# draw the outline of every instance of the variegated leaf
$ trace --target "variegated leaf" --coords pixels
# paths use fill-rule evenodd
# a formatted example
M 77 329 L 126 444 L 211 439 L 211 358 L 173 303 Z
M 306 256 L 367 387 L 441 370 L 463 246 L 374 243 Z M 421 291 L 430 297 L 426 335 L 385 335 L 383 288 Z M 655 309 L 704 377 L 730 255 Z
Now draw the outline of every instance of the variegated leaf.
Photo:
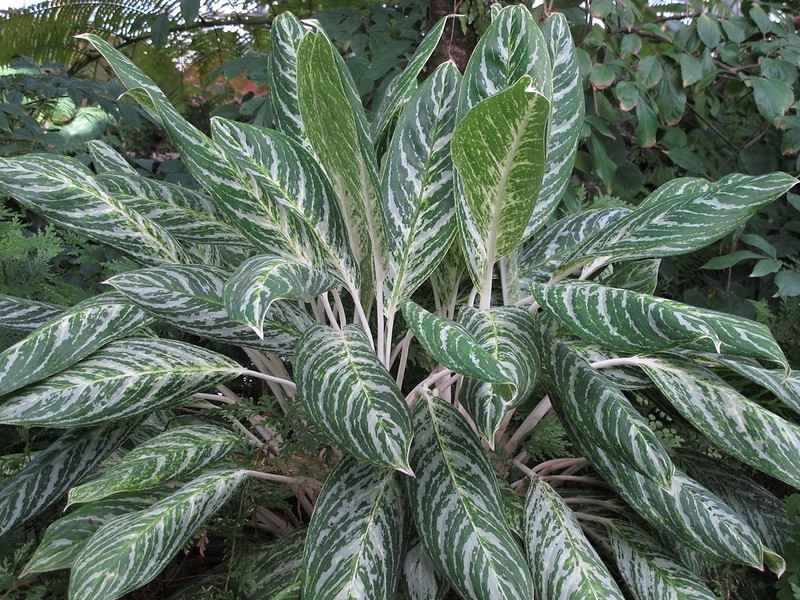
M 552 285 L 531 283 L 531 292 L 546 311 L 574 333 L 587 340 L 620 352 L 655 352 L 680 347 L 709 352 L 765 359 L 787 365 L 786 358 L 768 328 L 762 324 L 743 318 L 687 305 L 655 296 L 609 287 L 586 281 L 570 281 Z
M 267 81 L 276 129 L 301 144 L 308 144 L 304 134 L 297 95 L 297 47 L 308 30 L 295 15 L 287 10 L 276 16 L 270 27 L 270 50 L 267 60 Z
M 267 315 L 273 302 L 280 299 L 297 300 L 308 302 L 337 286 L 337 282 L 326 274 L 316 270 L 303 263 L 275 256 L 263 255 L 251 258 L 240 266 L 223 287 L 223 296 L 227 312 L 231 319 L 244 323 L 253 329 L 260 338 L 264 339 L 264 327 Z
M 246 572 L 254 576 L 243 582 L 247 600 L 273 600 L 281 591 L 295 583 L 299 583 L 307 530 L 299 529 L 279 540 L 266 545 L 262 544 L 244 554 L 247 558 L 247 567 Z
M 662 257 L 688 253 L 718 240 L 743 223 L 762 207 L 770 203 L 797 183 L 794 177 L 781 173 L 759 176 L 732 174 L 712 183 L 704 179 L 683 178 L 672 181 L 662 186 L 645 199 L 635 210 L 579 245 L 560 267 L 561 272 L 573 271 L 578 267 L 598 259 L 604 262 Z
M 694 363 L 682 359 L 647 359 L 642 366 L 670 403 L 696 428 L 707 437 L 737 459 L 795 487 L 800 487 L 800 465 L 797 459 L 797 451 L 800 446 L 800 426 L 782 418 L 745 397 L 712 372 Z
M 124 174 L 130 176 L 140 176 L 135 168 L 130 164 L 126 158 L 110 145 L 100 140 L 89 140 L 87 144 L 96 173 L 115 173 Z
M 240 439 L 229 430 L 214 425 L 190 425 L 169 430 L 136 447 L 98 478 L 73 488 L 69 494 L 69 504 L 93 502 L 114 494 L 128 491 L 145 490 L 183 478 L 222 457 L 235 446 Z
M 529 563 L 532 568 L 536 597 L 551 600 L 623 600 L 624 596 L 599 556 L 584 535 L 580 525 L 572 511 L 552 488 L 537 477 L 533 477 L 529 485 L 525 506 L 525 538 Z
M 445 18 L 436 23 L 426 35 L 418 47 L 405 69 L 389 83 L 374 117 L 371 128 L 371 137 L 376 147 L 380 145 L 382 139 L 387 136 L 392 122 L 399 115 L 407 101 L 415 91 L 418 77 L 436 48 L 444 30 L 447 19 Z
M 190 333 L 210 339 L 284 355 L 292 354 L 296 342 L 314 321 L 293 303 L 278 301 L 273 303 L 270 316 L 264 324 L 265 335 L 263 340 L 259 339 L 251 328 L 231 320 L 224 306 L 223 287 L 228 275 L 221 269 L 203 265 L 170 265 L 128 272 L 112 277 L 107 282 L 130 300 L 161 320 Z
M 406 543 L 407 510 L 404 495 L 397 479 L 399 475 L 393 470 L 362 463 L 351 457 L 345 457 L 337 465 L 328 477 L 316 503 L 307 534 L 302 572 L 303 597 L 319 600 L 393 600 L 398 581 Z
M 129 436 L 138 423 L 129 421 L 88 430 L 78 429 L 67 431 L 46 449 L 37 455 L 18 473 L 10 480 L 0 492 L 0 536 L 32 518 L 61 498 L 69 488 L 88 474 Z
M 615 386 L 621 390 L 634 390 L 652 387 L 652 382 L 642 370 L 637 367 L 622 363 L 609 367 L 607 360 L 616 362 L 623 358 L 622 354 L 610 351 L 597 345 L 577 341 L 569 343 L 569 348 L 591 364 L 600 363 L 596 368 Z
M 657 288 L 659 271 L 661 259 L 647 259 L 643 260 L 608 265 L 597 278 L 598 283 L 611 287 L 647 294 L 654 294 Z
M 84 165 L 69 157 L 40 154 L 29 154 L 12 159 L 0 158 L 0 169 L 3 174 L 3 185 L 7 192 L 22 204 L 56 224 L 123 251 L 137 262 L 148 265 L 170 262 L 187 262 L 187 256 L 180 244 L 159 225 L 121 203 L 108 192 Z
M 69 600 L 114 600 L 152 580 L 206 521 L 223 506 L 235 492 L 245 477 L 245 472 L 240 470 L 226 470 L 207 473 L 193 480 L 176 492 L 143 510 L 115 517 L 100 528 L 92 537 L 75 561 L 70 577 Z
M 455 317 L 455 309 L 458 299 L 459 290 L 466 268 L 464 256 L 459 243 L 452 243 L 439 266 L 435 269 L 431 275 L 430 281 L 437 310 L 440 315 L 451 319 Z
M 57 427 L 81 427 L 118 420 L 185 403 L 189 395 L 237 376 L 242 369 L 237 363 L 220 354 L 181 342 L 163 340 L 127 339 L 109 344 L 86 359 L 59 373 L 12 396 L 0 405 L 0 423 Z
M 7 394 L 54 374 L 82 359 L 109 342 L 129 335 L 152 320 L 145 312 L 117 293 L 107 293 L 86 300 L 32 332 L 28 337 L 0 353 L 0 394 Z
M 270 599 L 273 600 L 302 600 L 302 586 L 300 582 L 295 583 L 291 584 L 286 587 Z
M 421 542 L 436 568 L 461 597 L 471 600 L 530 600 L 533 596 L 532 577 L 522 552 L 505 518 L 503 503 L 493 467 L 466 420 L 452 405 L 432 396 L 419 398 L 414 408 L 415 436 L 411 451 L 411 464 L 417 478 L 404 478 L 411 510 Z
M 450 588 L 437 571 L 421 543 L 417 539 L 409 548 L 403 562 L 403 586 L 411 600 L 442 600 Z
M 477 104 L 457 125 L 451 146 L 458 193 L 463 196 L 456 204 L 461 239 L 471 277 L 481 294 L 487 294 L 491 288 L 492 273 L 495 262 L 515 250 L 519 245 L 540 189 L 544 167 L 549 104 L 546 98 L 531 87 L 531 79 L 526 75 L 511 87 Z
M 455 123 L 455 98 L 460 77 L 454 63 L 448 62 L 438 68 L 409 101 L 400 117 L 389 148 L 382 180 L 386 209 L 384 213 L 389 249 L 389 261 L 384 301 L 389 312 L 396 310 L 400 297 L 409 297 L 429 276 L 445 256 L 456 234 L 455 211 L 453 200 L 453 178 L 450 144 Z
M 363 329 L 357 325 L 350 325 L 339 331 L 319 324 L 309 329 L 299 343 L 294 365 L 298 393 L 314 422 L 336 441 L 338 445 L 359 459 L 372 464 L 409 472 L 408 454 L 413 432 L 407 405 L 393 378 L 377 358 Z
M 477 339 L 466 329 L 456 322 L 432 314 L 410 300 L 404 300 L 401 304 L 402 312 L 406 322 L 424 349 L 439 362 L 455 372 L 480 381 L 496 383 L 494 391 L 509 402 L 516 392 L 511 373 L 507 372 L 492 353 L 482 348 Z
M 106 522 L 119 515 L 144 509 L 157 500 L 156 496 L 139 494 L 106 500 L 82 507 L 57 520 L 48 527 L 39 545 L 24 570 L 21 576 L 29 573 L 42 572 L 71 568 L 75 560 L 85 546 L 91 536 Z
M 563 14 L 554 13 L 544 23 L 542 31 L 552 63 L 552 98 L 546 164 L 541 189 L 523 237 L 528 240 L 544 227 L 558 205 L 572 175 L 577 145 L 583 125 L 584 109 L 584 96 L 574 46 L 567 19 Z
M 457 321 L 474 337 L 482 349 L 488 351 L 509 375 L 516 389 L 512 399 L 503 398 L 504 389 L 495 390 L 496 384 L 470 379 L 466 380 L 458 399 L 475 422 L 478 431 L 494 448 L 494 434 L 508 410 L 517 406 L 529 397 L 536 383 L 539 369 L 539 356 L 534 343 L 537 333 L 535 321 L 527 310 L 511 306 L 481 311 L 468 307 L 461 307 Z
M 16 331 L 28 333 L 33 331 L 44 325 L 49 321 L 60 316 L 68 308 L 52 304 L 35 301 L 3 294 L 0 294 L 0 325 Z
M 584 440 L 602 449 L 616 460 L 635 470 L 665 489 L 669 489 L 674 470 L 674 465 L 655 434 L 619 388 L 592 367 L 579 355 L 559 340 L 551 338 L 546 366 L 557 393 L 551 399 L 554 407 L 561 416 L 566 417 Z
M 707 587 L 700 578 L 682 565 L 665 551 L 663 547 L 643 531 L 630 523 L 614 520 L 608 529 L 610 543 L 616 563 L 624 580 L 638 600 L 715 600 L 719 597 Z
M 500 490 L 504 508 L 504 513 L 510 528 L 520 539 L 524 539 L 524 503 L 516 491 L 507 480 L 501 477 L 498 472 L 496 479 Z

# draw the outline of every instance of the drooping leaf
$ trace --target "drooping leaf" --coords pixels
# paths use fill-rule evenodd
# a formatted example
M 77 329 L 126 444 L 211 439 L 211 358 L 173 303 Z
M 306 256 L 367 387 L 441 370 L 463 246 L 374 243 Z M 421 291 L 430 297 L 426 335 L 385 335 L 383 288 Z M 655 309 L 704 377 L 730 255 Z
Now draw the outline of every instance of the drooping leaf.
M 508 525 L 494 471 L 484 451 L 464 417 L 451 405 L 437 398 L 431 396 L 420 398 L 414 408 L 415 439 L 412 445 L 410 462 L 417 478 L 404 478 L 412 514 L 423 546 L 437 569 L 460 596 L 472 600 L 530 600 L 533 596 L 532 577 L 521 550 Z
M 339 331 L 320 324 L 309 329 L 300 342 L 295 359 L 294 368 L 298 392 L 313 421 L 336 441 L 338 445 L 359 459 L 372 464 L 409 472 L 408 453 L 413 432 L 407 405 L 393 378 L 377 358 L 363 329 L 357 325 L 350 325 Z
M 403 562 L 403 584 L 409 598 L 416 600 L 442 600 L 450 588 L 444 579 L 436 570 L 431 560 L 428 556 L 422 544 L 418 540 L 410 545 Z
M 13 330 L 26 333 L 32 332 L 63 313 L 68 308 L 48 303 L 35 301 L 3 294 L 0 294 L 0 325 Z
M 707 437 L 737 459 L 795 487 L 800 487 L 800 466 L 797 460 L 797 450 L 800 446 L 800 426 L 784 419 L 745 397 L 712 372 L 692 362 L 673 358 L 647 359 L 642 366 L 670 403 L 696 428 Z
M 303 563 L 302 589 L 305 597 L 321 600 L 394 600 L 394 592 L 399 580 L 404 554 L 407 516 L 405 499 L 395 471 L 362 463 L 351 457 L 345 457 L 337 465 L 328 477 L 317 501 L 307 535 Z
M 239 438 L 229 430 L 214 425 L 190 425 L 169 430 L 136 447 L 98 478 L 73 488 L 69 494 L 69 504 L 93 502 L 119 492 L 145 490 L 184 478 L 225 455 L 237 442 Z
M 127 336 L 152 321 L 146 313 L 116 293 L 107 293 L 82 302 L 61 315 L 41 326 L 23 340 L 0 353 L 0 394 L 7 394 L 54 374 L 82 359 L 109 342 Z
M 60 427 L 82 427 L 123 419 L 186 402 L 189 395 L 237 376 L 242 369 L 235 361 L 211 351 L 177 341 L 142 339 L 127 339 L 109 344 L 84 360 L 61 372 L 10 397 L 0 405 L 0 422 L 12 424 Z
M 299 583 L 307 531 L 305 528 L 296 530 L 282 539 L 265 545 L 261 544 L 247 554 L 247 572 L 255 575 L 252 580 L 245 582 L 245 593 L 248 600 L 273 600 L 282 590 L 295 583 Z
M 280 131 L 300 144 L 308 144 L 304 135 L 297 94 L 297 47 L 308 30 L 295 15 L 287 10 L 277 15 L 270 27 L 270 50 L 267 60 L 267 80 L 276 128 Z
M 152 580 L 206 521 L 223 506 L 235 492 L 245 477 L 245 472 L 240 470 L 225 470 L 207 473 L 193 480 L 176 492 L 143 510 L 115 517 L 100 528 L 92 537 L 77 558 L 71 572 L 69 590 L 69 600 L 114 600 Z
M 624 596 L 599 556 L 584 535 L 578 521 L 572 511 L 552 488 L 538 477 L 533 477 L 529 486 L 525 506 L 525 539 L 528 558 L 533 574 L 536 598 L 567 600 L 622 600 Z

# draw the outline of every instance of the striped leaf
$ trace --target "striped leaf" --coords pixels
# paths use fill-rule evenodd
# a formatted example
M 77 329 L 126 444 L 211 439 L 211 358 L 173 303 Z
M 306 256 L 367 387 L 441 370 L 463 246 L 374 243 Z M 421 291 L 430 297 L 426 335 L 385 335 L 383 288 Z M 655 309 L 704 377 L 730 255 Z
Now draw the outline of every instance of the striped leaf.
M 571 256 L 565 261 L 560 270 L 571 271 L 598 258 L 609 261 L 657 258 L 687 253 L 701 248 L 721 238 L 746 221 L 762 207 L 773 201 L 796 184 L 795 178 L 781 172 L 768 175 L 754 176 L 731 174 L 713 183 L 703 179 L 683 178 L 672 181 L 660 187 L 643 201 L 636 209 L 575 248 Z
M 405 556 L 403 563 L 403 586 L 409 598 L 413 600 L 443 600 L 450 587 L 437 571 L 431 560 L 428 556 L 422 544 L 418 540 L 411 544 Z
M 93 536 L 77 558 L 71 572 L 69 591 L 69 600 L 114 600 L 152 580 L 206 521 L 223 506 L 235 492 L 245 477 L 244 471 L 212 471 L 195 479 L 176 492 L 143 510 L 115 517 L 100 528 Z
M 795 487 L 800 487 L 800 465 L 797 460 L 797 450 L 800 446 L 800 426 L 784 419 L 746 398 L 709 370 L 683 359 L 648 359 L 642 366 L 668 400 L 693 426 L 735 458 Z
M 623 600 L 624 596 L 599 556 L 582 532 L 581 526 L 572 511 L 552 488 L 537 477 L 533 477 L 530 483 L 525 504 L 525 538 L 529 563 L 532 568 L 536 597 L 551 600 Z
M 23 571 L 22 576 L 29 573 L 43 572 L 71 568 L 91 536 L 104 524 L 116 516 L 130 512 L 141 510 L 151 505 L 155 500 L 155 496 L 130 495 L 124 497 L 106 500 L 82 507 L 57 520 L 48 527 L 39 545 Z
M 656 258 L 616 264 L 608 266 L 599 274 L 597 281 L 605 286 L 648 294 L 654 294 L 657 288 L 659 271 L 661 260 Z
M 292 354 L 296 342 L 307 328 L 315 322 L 293 303 L 278 301 L 273 303 L 270 316 L 264 324 L 265 338 L 260 340 L 251 328 L 231 320 L 225 308 L 222 294 L 224 283 L 229 274 L 220 269 L 204 265 L 172 265 L 127 272 L 110 278 L 107 282 L 130 300 L 161 320 L 190 333 L 210 339 L 284 355 Z
M 129 436 L 138 423 L 131 421 L 88 430 L 78 429 L 67 431 L 47 448 L 38 454 L 18 473 L 10 480 L 0 492 L 0 536 L 34 517 L 57 501 L 77 482 L 88 474 Z
M 502 396 L 506 392 L 502 383 L 499 390 L 495 390 L 497 384 L 470 379 L 466 380 L 458 399 L 475 422 L 479 433 L 494 447 L 494 434 L 508 410 L 524 402 L 532 393 L 537 380 L 540 360 L 533 342 L 537 335 L 536 322 L 527 310 L 511 306 L 481 311 L 465 306 L 460 309 L 458 321 L 475 339 L 481 348 L 489 352 L 504 371 L 508 373 L 516 389 L 513 397 L 507 399 Z
M 90 299 L 81 303 L 37 329 L 23 340 L 0 353 L 0 394 L 7 394 L 54 374 L 84 358 L 99 348 L 112 341 L 128 335 L 152 321 L 146 313 L 116 293 L 108 293 Z
M 613 385 L 622 390 L 634 390 L 648 388 L 652 388 L 652 383 L 648 376 L 637 367 L 624 364 L 619 364 L 615 366 L 603 366 L 600 371 L 604 377 L 610 381 Z M 570 350 L 574 351 L 589 363 L 602 362 L 623 358 L 622 354 L 613 352 L 595 345 L 578 341 L 570 341 L 569 346 Z
M 503 502 L 494 471 L 484 450 L 465 419 L 452 405 L 431 395 L 418 400 L 414 408 L 415 439 L 412 445 L 410 462 L 417 478 L 404 478 L 412 513 L 421 542 L 435 567 L 461 597 L 471 600 L 530 600 L 533 596 L 532 577 L 522 552 L 505 518 Z
M 540 192 L 523 237 L 528 240 L 544 227 L 558 205 L 572 175 L 577 145 L 583 125 L 584 109 L 584 98 L 575 50 L 567 19 L 563 14 L 554 13 L 545 21 L 542 30 L 552 64 L 552 96 L 547 153 L 547 161 Z
M 431 275 L 430 281 L 437 309 L 449 308 L 447 313 L 441 312 L 441 316 L 455 318 L 455 309 L 458 299 L 460 284 L 464 276 L 466 265 L 463 252 L 459 243 L 452 243 L 448 251 L 441 262 Z
M 375 114 L 371 128 L 371 138 L 376 146 L 380 146 L 383 138 L 387 136 L 392 123 L 402 111 L 405 104 L 415 91 L 418 77 L 436 48 L 441 38 L 447 19 L 445 18 L 436 23 L 425 36 L 404 70 L 392 79 L 383 95 L 382 101 Z
M 455 372 L 477 380 L 499 384 L 494 387 L 494 391 L 509 402 L 516 392 L 512 377 L 498 361 L 497 357 L 483 348 L 476 338 L 464 327 L 458 323 L 432 314 L 410 300 L 404 300 L 401 304 L 403 315 L 408 325 L 424 349 L 440 363 Z
M 547 99 L 531 87 L 531 79 L 526 75 L 509 88 L 476 105 L 457 125 L 451 146 L 459 193 L 464 198 L 456 203 L 460 234 L 470 274 L 478 290 L 484 295 L 490 290 L 493 267 L 496 261 L 516 250 L 520 243 L 540 189 L 544 167 L 546 144 L 546 130 L 549 108 Z
M 136 447 L 98 478 L 73 488 L 69 494 L 69 504 L 93 502 L 121 492 L 144 490 L 184 478 L 225 455 L 239 440 L 238 436 L 226 429 L 211 425 L 190 425 L 169 430 Z
M 700 578 L 682 565 L 651 537 L 637 527 L 627 522 L 614 520 L 608 530 L 610 543 L 616 563 L 624 580 L 637 599 L 642 600 L 657 599 L 662 600 L 717 600 L 718 596 L 707 587 Z
M 275 17 L 270 27 L 270 50 L 267 60 L 267 86 L 270 92 L 269 96 L 272 106 L 276 129 L 301 144 L 307 144 L 304 132 L 297 94 L 297 47 L 308 31 L 296 16 L 288 10 Z
M 52 304 L 35 301 L 3 294 L 0 294 L 0 326 L 8 328 L 15 331 L 27 333 L 31 332 L 46 324 L 50 320 L 58 317 L 68 308 Z
M 341 447 L 357 458 L 373 465 L 389 467 L 409 472 L 408 455 L 412 434 L 410 415 L 404 399 L 393 378 L 379 361 L 361 327 L 357 325 L 350 325 L 339 331 L 319 324 L 309 329 L 300 341 L 294 363 L 297 391 L 315 424 L 327 433 Z
M 321 600 L 393 600 L 399 579 L 406 542 L 407 512 L 405 499 L 395 471 L 362 463 L 351 457 L 345 457 L 337 465 L 328 477 L 316 503 L 307 534 L 302 572 L 303 597 Z
M 134 176 L 138 176 L 136 169 L 130 164 L 126 158 L 110 145 L 100 140 L 89 140 L 87 144 L 95 171 L 99 173 L 116 173 Z
M 698 308 L 650 295 L 604 286 L 590 282 L 574 280 L 553 285 L 532 283 L 531 290 L 536 299 L 546 311 L 574 333 L 587 340 L 620 352 L 655 352 L 681 347 L 702 351 L 764 359 L 787 365 L 786 358 L 767 327 L 754 321 L 713 311 Z
M 150 265 L 168 262 L 186 262 L 187 255 L 178 242 L 159 225 L 121 203 L 107 191 L 84 165 L 70 157 L 40 154 L 29 154 L 15 159 L 0 158 L 0 169 L 3 173 L 3 185 L 7 193 L 22 204 L 56 224 L 118 249 L 142 264 Z
M 381 185 L 385 196 L 386 206 L 384 214 L 389 248 L 389 263 L 384 300 L 389 312 L 395 310 L 401 297 L 409 297 L 430 275 L 447 253 L 456 232 L 452 163 L 450 155 L 450 143 L 455 123 L 455 101 L 460 75 L 453 63 L 448 62 L 438 68 L 409 101 L 398 122 L 388 152 Z
M 0 423 L 57 427 L 81 427 L 119 420 L 187 402 L 191 394 L 235 377 L 242 370 L 238 364 L 224 356 L 183 342 L 146 339 L 127 339 L 109 344 L 86 359 L 59 373 L 12 396 L 0 405 Z
M 261 544 L 245 554 L 247 563 L 245 572 L 253 576 L 243 581 L 246 600 L 273 600 L 285 588 L 299 582 L 306 538 L 306 529 L 299 529 L 279 540 L 265 545 Z
M 558 393 L 551 398 L 554 407 L 560 416 L 566 417 L 584 440 L 600 448 L 618 461 L 641 474 L 666 490 L 670 489 L 671 480 L 674 473 L 674 465 L 655 434 L 620 389 L 604 376 L 593 368 L 578 354 L 556 339 L 551 339 L 547 365 L 552 382 Z
M 244 323 L 253 329 L 259 338 L 263 339 L 265 322 L 272 303 L 280 299 L 309 301 L 337 286 L 337 282 L 329 276 L 302 263 L 275 256 L 261 255 L 249 259 L 238 268 L 223 287 L 223 296 L 227 312 L 231 319 Z

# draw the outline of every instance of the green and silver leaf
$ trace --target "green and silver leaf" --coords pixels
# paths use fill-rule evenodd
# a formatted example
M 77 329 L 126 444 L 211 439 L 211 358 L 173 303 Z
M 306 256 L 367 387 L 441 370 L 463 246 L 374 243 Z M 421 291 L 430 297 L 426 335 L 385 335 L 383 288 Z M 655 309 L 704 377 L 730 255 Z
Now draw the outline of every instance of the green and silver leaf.
M 8 295 L 0 294 L 0 326 L 19 332 L 29 333 L 43 326 L 49 321 L 58 317 L 68 309 L 65 307 Z
M 247 600 L 274 600 L 282 590 L 300 581 L 307 529 L 298 529 L 281 539 L 268 544 L 261 544 L 244 554 L 247 558 L 246 572 L 255 575 L 244 582 L 244 594 Z
M 92 160 L 93 165 L 97 173 L 114 173 L 137 177 L 141 176 L 137 171 L 123 155 L 110 145 L 100 140 L 90 140 L 87 144 Z
M 276 16 L 270 27 L 270 50 L 267 60 L 267 86 L 270 92 L 269 97 L 272 107 L 276 129 L 301 144 L 308 144 L 304 132 L 297 94 L 297 49 L 303 37 L 307 34 L 308 30 L 296 16 L 289 11 L 285 11 Z
M 403 587 L 410 599 L 415 600 L 442 600 L 449 590 L 448 584 L 436 569 L 421 543 L 417 540 L 410 545 L 403 562 Z

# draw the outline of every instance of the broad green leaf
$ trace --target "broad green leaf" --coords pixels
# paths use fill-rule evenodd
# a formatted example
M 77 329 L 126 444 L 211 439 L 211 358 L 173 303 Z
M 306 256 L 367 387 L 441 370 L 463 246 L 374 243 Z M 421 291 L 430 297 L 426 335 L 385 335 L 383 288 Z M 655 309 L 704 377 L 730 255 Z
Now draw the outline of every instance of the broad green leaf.
M 449 590 L 449 586 L 440 574 L 436 570 L 431 560 L 428 556 L 422 544 L 418 540 L 411 544 L 405 556 L 403 563 L 403 586 L 407 593 L 408 597 L 414 600 L 442 600 Z
M 642 366 L 670 403 L 700 432 L 735 458 L 795 487 L 800 487 L 800 466 L 797 459 L 797 451 L 800 446 L 800 426 L 782 418 L 745 397 L 712 372 L 694 363 L 682 360 L 665 358 L 645 360 Z
M 790 83 L 785 81 L 760 77 L 751 77 L 746 79 L 748 85 L 752 87 L 756 106 L 758 110 L 767 121 L 774 122 L 781 118 L 784 114 L 795 103 L 795 97 L 794 92 Z
M 550 399 L 559 414 L 565 416 L 584 439 L 665 489 L 669 489 L 674 470 L 674 465 L 655 434 L 620 389 L 565 344 L 554 338 L 550 342 L 547 366 L 552 382 L 558 393 Z
M 796 184 L 796 180 L 787 174 L 776 173 L 762 176 L 728 175 L 716 182 L 709 182 L 704 179 L 680 178 L 663 185 L 650 195 L 632 212 L 594 235 L 574 249 L 572 256 L 565 261 L 560 270 L 569 271 L 593 261 L 609 261 L 657 258 L 687 253 L 709 245 L 742 224 L 763 206 L 767 205 Z
M 59 317 L 68 308 L 48 303 L 35 301 L 3 294 L 0 294 L 0 325 L 15 331 L 29 333 L 41 327 L 51 320 Z
M 403 315 L 408 325 L 424 349 L 439 362 L 455 372 L 477 380 L 505 385 L 498 385 L 494 390 L 509 401 L 515 392 L 511 374 L 507 372 L 492 353 L 482 348 L 480 343 L 468 330 L 458 323 L 432 314 L 410 300 L 404 300 L 401 304 Z
M 28 337 L 0 353 L 0 394 L 7 394 L 54 374 L 82 359 L 111 341 L 127 336 L 152 321 L 146 313 L 116 293 L 107 293 L 86 300 L 32 332 Z
M 314 324 L 313 320 L 293 303 L 280 301 L 273 303 L 270 317 L 264 324 L 265 337 L 261 341 L 250 327 L 232 321 L 224 307 L 223 292 L 224 283 L 229 275 L 221 269 L 203 265 L 173 265 L 133 271 L 114 276 L 107 282 L 130 300 L 161 320 L 190 333 L 214 340 L 284 355 L 292 354 L 296 342 L 307 328 Z
M 270 50 L 267 60 L 267 81 L 276 129 L 293 139 L 300 144 L 307 144 L 304 134 L 297 95 L 297 47 L 308 30 L 295 15 L 287 10 L 276 16 L 270 27 Z
M 567 19 L 563 14 L 554 13 L 545 21 L 542 31 L 552 63 L 552 95 L 550 123 L 548 127 L 547 158 L 540 191 L 522 238 L 529 239 L 543 228 L 555 210 L 571 178 L 576 154 L 576 150 L 583 123 L 584 111 L 584 98 L 574 46 Z
M 91 429 L 74 429 L 65 433 L 43 451 L 38 454 L 18 473 L 7 483 L 0 493 L 0 536 L 32 518 L 61 498 L 69 488 L 88 474 L 121 444 L 131 433 L 139 422 L 128 422 Z
M 104 524 L 116 516 L 130 512 L 141 510 L 151 505 L 155 501 L 156 497 L 139 494 L 106 500 L 82 507 L 57 520 L 47 528 L 38 547 L 25 567 L 23 574 L 71 568 L 75 560 L 85 546 L 91 536 Z
M 147 265 L 169 262 L 186 262 L 187 256 L 180 244 L 159 225 L 127 207 L 115 198 L 96 180 L 88 169 L 75 159 L 62 156 L 39 154 L 29 154 L 13 159 L 0 158 L 0 169 L 3 174 L 3 186 L 8 194 L 25 206 L 47 218 L 51 222 L 123 251 L 137 261 Z
M 511 306 L 481 311 L 468 307 L 461 307 L 457 322 L 471 334 L 482 349 L 489 352 L 509 376 L 516 389 L 510 400 L 502 396 L 507 393 L 506 386 L 472 379 L 466 379 L 458 399 L 475 422 L 479 433 L 494 448 L 494 434 L 508 410 L 523 403 L 532 393 L 537 380 L 540 359 L 534 343 L 538 330 L 534 319 L 527 310 Z
M 624 580 L 637 599 L 648 600 L 657 598 L 661 600 L 717 600 L 718 596 L 707 587 L 700 578 L 682 565 L 659 544 L 642 530 L 626 522 L 614 520 L 608 528 L 610 544 L 617 565 Z
M 389 251 L 389 260 L 384 301 L 389 312 L 396 309 L 400 297 L 409 297 L 430 275 L 446 254 L 456 233 L 455 210 L 453 199 L 453 176 L 450 145 L 455 123 L 455 101 L 460 75 L 453 63 L 449 62 L 439 67 L 408 102 L 397 124 L 388 152 L 381 185 L 385 196 L 386 207 L 384 213 Z
M 351 457 L 345 457 L 337 465 L 328 477 L 316 503 L 307 535 L 303 563 L 302 588 L 304 597 L 322 600 L 394 600 L 394 593 L 398 583 L 404 554 L 407 519 L 406 502 L 395 471 L 362 463 Z
M 522 552 L 505 518 L 503 504 L 495 473 L 484 450 L 465 419 L 452 405 L 432 396 L 426 396 L 419 399 L 414 408 L 415 437 L 412 445 L 410 463 L 417 477 L 404 479 L 414 521 L 423 546 L 437 569 L 461 597 L 472 600 L 530 600 L 533 596 L 532 577 Z
M 570 281 L 552 285 L 531 283 L 531 291 L 543 308 L 567 328 L 584 339 L 620 352 L 656 352 L 679 347 L 728 355 L 766 359 L 786 366 L 786 358 L 768 328 L 762 324 L 743 318 L 683 304 L 655 296 L 609 287 L 586 281 Z
M 100 140 L 90 140 L 87 144 L 93 163 L 96 172 L 101 173 L 107 172 L 139 177 L 139 175 L 135 168 L 130 164 L 126 158 L 110 145 Z
M 192 425 L 171 429 L 136 447 L 98 478 L 73 488 L 69 494 L 69 504 L 93 502 L 114 494 L 127 491 L 145 490 L 183 478 L 222 457 L 239 441 L 239 437 L 226 429 L 211 425 Z
M 280 299 L 297 300 L 308 302 L 337 286 L 337 282 L 326 274 L 316 270 L 303 263 L 275 256 L 261 255 L 249 259 L 239 267 L 223 287 L 223 295 L 227 312 L 231 319 L 244 323 L 253 329 L 261 340 L 265 336 L 264 327 L 268 313 L 273 302 Z
M 0 423 L 57 427 L 81 427 L 119 420 L 187 402 L 189 395 L 237 376 L 242 369 L 237 363 L 220 354 L 181 342 L 163 340 L 127 339 L 109 344 L 86 359 L 61 372 L 10 397 L 0 405 Z
M 206 521 L 218 511 L 236 491 L 245 477 L 245 472 L 240 470 L 226 470 L 207 473 L 193 480 L 171 495 L 143 510 L 115 517 L 97 531 L 76 559 L 70 577 L 69 600 L 114 600 L 152 580 Z
M 546 137 L 549 103 L 545 97 L 531 87 L 531 79 L 525 75 L 511 87 L 475 105 L 456 127 L 451 146 L 453 163 L 457 174 L 457 190 L 464 198 L 456 203 L 460 233 L 471 277 L 480 292 L 486 295 L 490 290 L 493 267 L 496 261 L 514 251 L 520 243 L 540 189 L 545 161 Z
M 572 511 L 552 488 L 538 477 L 533 477 L 529 486 L 525 506 L 525 538 L 528 560 L 532 570 L 536 597 L 551 600 L 623 600 L 624 596 L 598 555 L 583 533 L 580 525 Z
M 350 325 L 339 331 L 320 324 L 309 329 L 299 343 L 294 365 L 298 393 L 314 422 L 336 441 L 338 445 L 359 459 L 372 464 L 409 472 L 408 454 L 413 432 L 407 405 L 393 378 L 377 358 L 363 329 L 357 325 Z
M 247 562 L 246 572 L 253 574 L 253 578 L 244 582 L 245 597 L 249 600 L 273 600 L 281 590 L 295 583 L 299 583 L 307 529 L 298 529 L 281 539 L 265 545 L 260 544 L 245 554 Z

